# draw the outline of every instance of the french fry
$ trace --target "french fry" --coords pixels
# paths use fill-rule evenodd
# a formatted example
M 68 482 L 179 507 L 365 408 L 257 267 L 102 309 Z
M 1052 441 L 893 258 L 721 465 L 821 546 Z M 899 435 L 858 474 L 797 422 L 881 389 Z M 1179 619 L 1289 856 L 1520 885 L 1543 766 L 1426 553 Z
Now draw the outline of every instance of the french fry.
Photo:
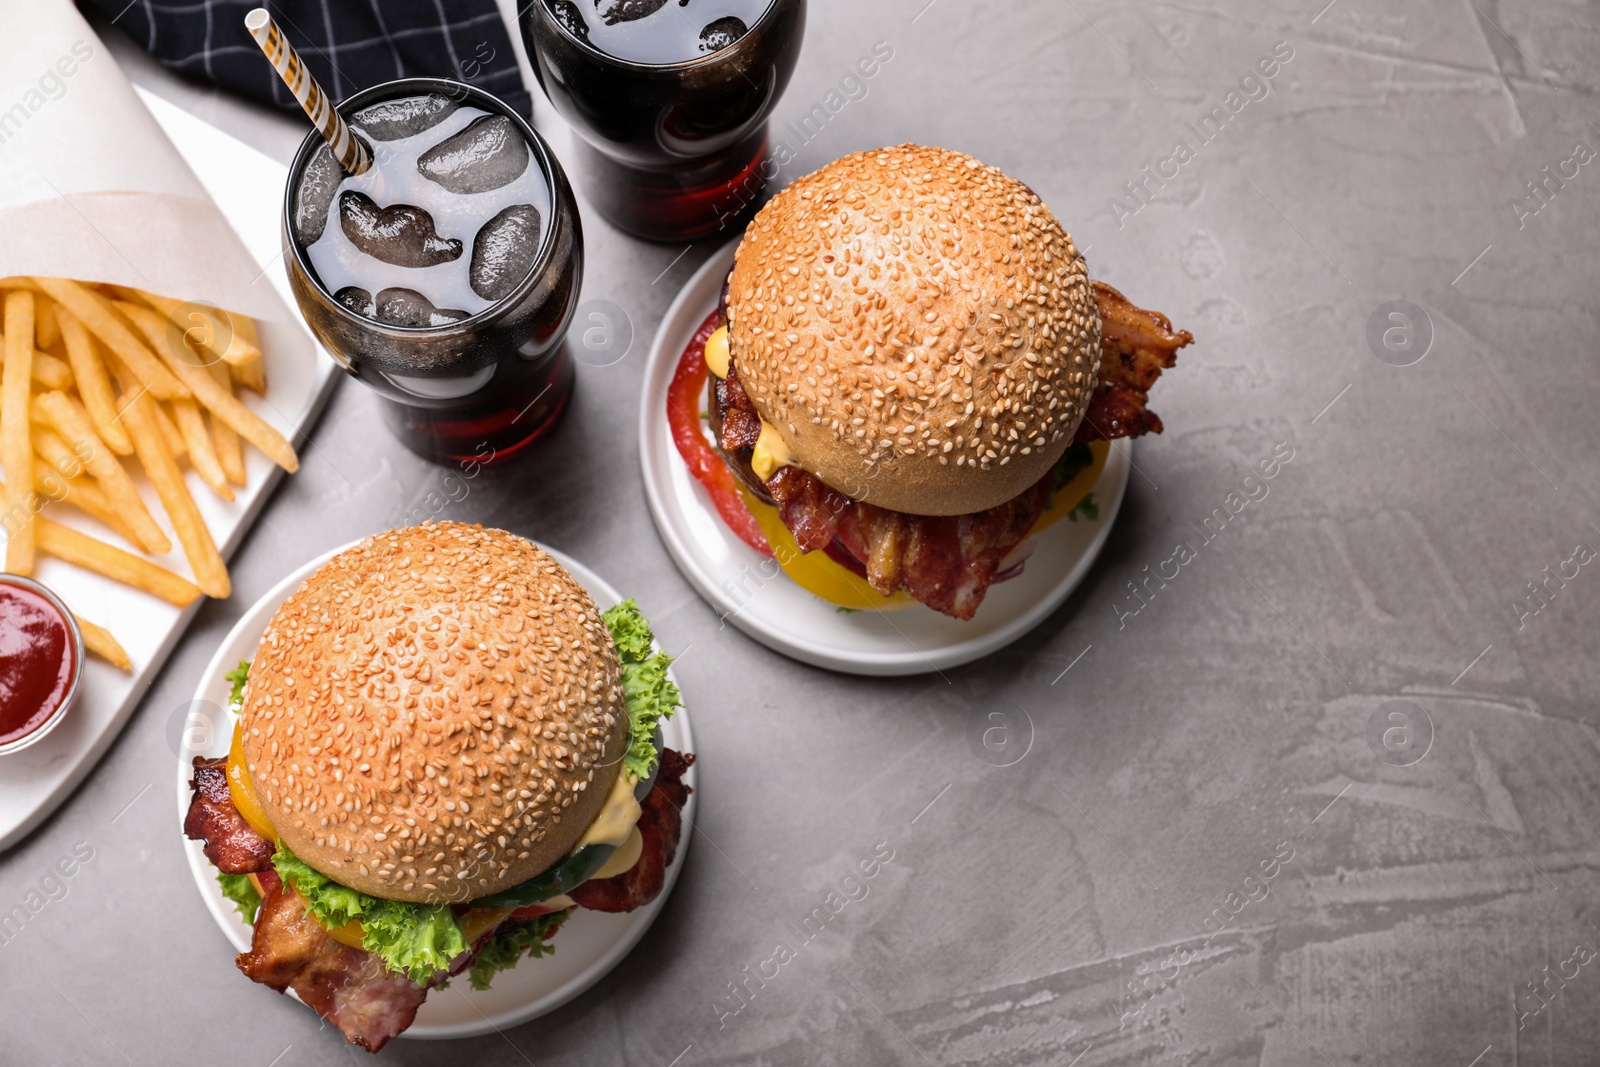
M 86 649 L 124 672 L 132 672 L 132 663 L 126 651 L 110 632 L 74 613 Z
M 98 483 L 107 498 L 127 520 L 126 526 L 134 532 L 131 541 L 151 554 L 162 554 L 171 550 L 171 542 L 155 521 L 126 471 L 95 433 L 88 416 L 73 400 L 58 391 L 38 396 L 36 403 L 50 424 Z
M 99 436 L 116 455 L 132 455 L 132 445 L 119 421 L 120 414 L 105 366 L 94 348 L 94 343 L 84 325 L 66 310 L 58 308 L 56 316 L 71 367 L 83 402 L 95 424 Z
M 95 538 L 41 516 L 37 521 L 37 543 L 41 552 L 151 594 L 178 607 L 187 606 L 201 595 L 201 590 L 191 582 L 141 557 L 104 543 Z
M 231 592 L 230 578 L 209 530 L 205 524 L 174 460 L 167 450 L 155 421 L 156 402 L 153 398 L 138 391 L 140 384 L 132 371 L 119 361 L 115 369 L 124 391 L 124 421 L 132 438 L 136 454 L 162 502 L 195 576 L 195 584 L 209 596 L 226 598 Z
M 149 408 L 168 452 L 175 461 L 182 461 L 187 451 L 187 444 L 171 415 L 158 403 L 153 403 Z
M 65 489 L 63 495 L 51 499 L 49 503 L 73 506 L 111 529 L 131 545 L 139 546 L 140 542 L 124 513 L 113 505 L 102 489 L 90 479 L 82 478 L 63 482 Z M 40 478 L 40 485 L 51 485 L 50 479 L 42 476 L 55 473 L 41 463 L 36 465 L 36 477 Z
M 45 504 L 63 503 L 73 487 L 87 485 L 96 492 L 100 491 L 85 479 L 69 479 L 64 477 L 48 462 L 36 455 L 34 462 L 34 481 L 37 493 Z M 100 501 L 104 502 L 104 497 L 101 493 Z
M 259 395 L 265 395 L 266 385 L 262 366 L 260 360 L 250 364 L 244 364 L 230 365 L 230 370 L 235 381 L 240 385 Z
M 36 344 L 38 349 L 50 349 L 60 340 L 59 325 L 54 312 L 55 304 L 50 301 L 36 301 L 35 314 L 35 328 Z
M 196 473 L 221 499 L 232 502 L 235 498 L 212 442 L 199 406 L 193 399 L 172 401 L 174 419 L 184 438 L 191 463 Z
M 248 363 L 260 359 L 261 353 L 252 329 L 248 335 L 240 331 L 241 321 L 250 322 L 247 317 L 218 308 L 182 301 L 141 290 L 118 286 L 117 291 L 126 299 L 145 303 L 176 325 L 190 344 L 209 351 L 216 358 L 235 365 Z
M 84 479 L 65 479 L 51 466 L 41 459 L 35 459 L 35 479 L 38 490 L 46 505 L 70 504 L 109 527 L 131 544 L 138 543 L 119 512 L 111 505 L 102 491 L 91 481 Z
M 219 385 L 205 368 L 191 363 L 173 350 L 162 318 L 149 309 L 119 302 L 118 309 L 128 316 L 151 343 L 173 374 L 191 391 L 198 401 L 284 469 L 292 473 L 298 469 L 298 460 L 293 448 L 281 434 Z
M 265 395 L 267 386 L 264 363 L 261 355 L 258 331 L 253 318 L 235 314 L 232 318 L 235 338 L 243 338 L 254 356 L 229 361 L 231 371 L 238 382 L 259 395 Z
M 214 413 L 210 413 L 209 419 L 219 462 L 229 481 L 238 486 L 247 485 L 247 475 L 239 436 L 235 430 L 224 422 Z M 207 368 L 213 378 L 222 389 L 232 395 L 232 378 L 226 364 L 216 363 Z
M 34 334 L 33 310 L 34 293 L 14 289 L 6 294 L 3 307 L 5 339 L 3 364 L 0 368 L 0 461 L 5 469 L 7 490 L 0 502 L 4 504 L 4 525 L 6 533 L 5 570 L 26 576 L 33 571 L 35 543 L 34 457 L 30 433 L 29 403 Z
M 31 445 L 35 454 L 62 477 L 70 480 L 78 478 L 86 473 L 85 464 L 67 443 L 50 426 L 34 423 L 31 433 Z
M 71 388 L 73 380 L 71 368 L 67 362 L 47 353 L 35 350 L 32 357 L 31 378 L 46 389 L 63 390 Z
M 52 355 L 33 349 L 30 373 L 33 380 L 46 389 L 66 389 L 71 387 L 73 379 L 71 368 L 66 362 Z M 38 301 L 35 308 L 49 305 L 43 301 Z M 4 334 L 0 332 L 0 345 L 4 344 Z
M 167 399 L 189 396 L 189 392 L 114 314 L 105 298 L 76 282 L 66 279 L 36 277 L 32 280 L 52 298 L 81 321 L 86 328 L 131 369 L 157 398 Z

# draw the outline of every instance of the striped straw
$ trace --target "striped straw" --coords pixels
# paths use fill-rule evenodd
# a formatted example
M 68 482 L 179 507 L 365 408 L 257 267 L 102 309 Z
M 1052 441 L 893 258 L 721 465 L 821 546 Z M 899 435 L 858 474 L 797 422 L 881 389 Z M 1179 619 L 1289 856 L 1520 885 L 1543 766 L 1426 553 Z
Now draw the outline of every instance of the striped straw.
M 372 160 L 366 148 L 352 133 L 265 8 L 255 8 L 245 16 L 245 25 L 288 88 L 326 140 L 343 168 L 355 176 L 371 168 Z

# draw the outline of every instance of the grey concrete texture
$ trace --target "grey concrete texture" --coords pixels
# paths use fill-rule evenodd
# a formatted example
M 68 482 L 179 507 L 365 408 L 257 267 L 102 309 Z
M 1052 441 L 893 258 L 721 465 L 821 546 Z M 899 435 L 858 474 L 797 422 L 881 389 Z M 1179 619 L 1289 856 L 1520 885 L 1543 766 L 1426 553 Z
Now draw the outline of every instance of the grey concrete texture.
M 612 300 L 629 314 L 637 339 L 620 362 L 582 367 L 573 409 L 546 445 L 447 500 L 443 471 L 389 444 L 372 397 L 347 382 L 236 563 L 233 599 L 208 605 L 112 751 L 68 805 L 0 863 L 0 907 L 19 901 L 80 841 L 94 850 L 59 898 L 0 948 L 0 1062 L 314 1064 L 366 1062 L 304 1008 L 244 980 L 194 889 L 181 851 L 165 728 L 234 619 L 284 574 L 326 548 L 427 514 L 505 527 L 574 554 L 641 603 L 679 663 L 702 759 L 699 827 L 678 889 L 642 945 L 596 988 L 542 1021 L 474 1041 L 390 1044 L 388 1063 L 731 1065 L 1411 1064 L 1450 1067 L 1600 1063 L 1600 895 L 1598 891 L 1600 567 L 1600 422 L 1595 419 L 1600 168 L 1577 159 L 1600 147 L 1600 9 L 1594 2 L 1241 0 L 1226 4 L 814 0 L 804 55 L 775 121 L 798 122 L 881 40 L 895 56 L 783 169 L 786 181 L 849 151 L 911 140 L 963 149 L 1029 182 L 1085 248 L 1091 271 L 1198 336 L 1153 394 L 1167 432 L 1138 442 L 1128 500 L 1101 561 L 1068 604 L 1012 648 L 963 669 L 892 682 L 834 675 L 776 656 L 720 622 L 677 572 L 653 531 L 640 482 L 635 431 L 644 354 L 668 301 L 713 246 L 646 246 L 587 216 L 586 299 Z M 171 79 L 112 33 L 114 52 L 138 80 L 287 162 L 304 127 Z M 880 846 L 894 855 L 861 890 L 841 880 Z M 535 117 L 561 150 L 570 137 L 542 98 Z

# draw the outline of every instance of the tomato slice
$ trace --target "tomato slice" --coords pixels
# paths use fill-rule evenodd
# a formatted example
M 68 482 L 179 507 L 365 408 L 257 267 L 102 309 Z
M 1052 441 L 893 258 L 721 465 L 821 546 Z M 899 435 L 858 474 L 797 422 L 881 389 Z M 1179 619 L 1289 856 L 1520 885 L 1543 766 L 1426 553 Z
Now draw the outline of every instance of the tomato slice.
M 764 556 L 773 557 L 773 552 L 755 518 L 743 503 L 738 479 L 707 440 L 701 424 L 702 403 L 709 371 L 704 358 L 705 345 L 718 326 L 719 312 L 713 311 L 691 339 L 682 356 L 667 391 L 668 422 L 676 448 L 692 474 L 707 491 L 716 510 L 724 522 L 741 540 Z

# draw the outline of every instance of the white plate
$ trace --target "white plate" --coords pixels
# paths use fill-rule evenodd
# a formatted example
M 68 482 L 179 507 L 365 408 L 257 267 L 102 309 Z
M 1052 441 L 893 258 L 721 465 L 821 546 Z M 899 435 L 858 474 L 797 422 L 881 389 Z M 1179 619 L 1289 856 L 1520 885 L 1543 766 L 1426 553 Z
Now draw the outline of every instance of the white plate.
M 77 704 L 48 736 L 23 751 L 0 758 L 0 851 L 15 844 L 66 799 L 111 744 L 203 601 L 181 610 L 146 594 L 53 559 L 42 558 L 34 576 L 51 586 L 76 613 L 110 629 L 128 651 L 137 673 L 127 675 L 92 657 L 86 663 Z M 280 214 L 287 168 L 167 102 L 141 91 L 142 99 L 232 225 L 290 310 L 296 306 L 281 262 Z M 240 399 L 293 441 L 318 415 L 336 380 L 337 365 L 317 347 L 301 322 L 259 322 L 269 388 L 268 399 L 243 390 Z M 282 472 L 255 449 L 246 448 L 247 484 L 230 504 L 220 500 L 189 471 L 188 484 L 224 559 L 230 558 L 274 489 Z M 120 537 L 72 509 L 64 520 L 78 529 L 120 546 Z M 190 573 L 180 548 L 155 561 L 182 575 Z M 134 475 L 148 501 L 155 499 L 141 473 Z M 151 506 L 161 522 L 162 510 Z
M 668 309 L 654 343 L 646 371 L 639 428 L 642 468 L 648 503 L 660 535 L 682 572 L 718 613 L 754 639 L 779 652 L 815 666 L 861 675 L 908 675 L 950 668 L 976 660 L 1018 639 L 1050 615 L 1083 579 L 1102 549 L 1122 503 L 1131 465 L 1131 442 L 1115 441 L 1095 489 L 1099 520 L 1057 523 L 1039 536 L 1039 544 L 1020 578 L 994 585 L 973 619 L 963 623 L 917 604 L 898 611 L 843 613 L 775 571 L 776 565 L 744 544 L 717 516 L 703 487 L 690 475 L 672 440 L 666 412 L 666 391 L 686 345 L 716 305 L 737 245 L 735 241 L 710 257 Z
M 432 991 L 403 1038 L 448 1039 L 479 1036 L 518 1025 L 550 1012 L 585 991 L 619 963 L 644 935 L 666 902 L 682 867 L 692 833 L 697 794 L 691 792 L 683 811 L 683 829 L 675 858 L 667 870 L 662 891 L 652 903 L 629 914 L 610 914 L 577 909 L 552 940 L 554 955 L 522 961 L 516 968 L 499 973 L 489 991 L 474 990 L 464 974 L 452 980 L 448 989 Z M 223 676 L 241 661 L 253 658 L 272 616 L 308 576 L 342 547 L 315 559 L 277 585 L 243 616 L 220 646 L 199 687 L 184 735 L 177 776 L 178 833 L 189 805 L 193 756 L 216 758 L 228 754 L 233 721 L 226 711 L 230 688 Z M 214 920 L 241 953 L 250 947 L 252 929 L 221 892 L 215 869 L 205 856 L 202 842 L 183 839 L 193 877 Z M 617 591 L 587 567 L 548 547 L 540 546 L 567 569 L 603 611 L 623 599 Z M 663 745 L 682 752 L 694 751 L 687 710 L 681 710 L 661 726 Z M 683 779 L 692 789 L 697 781 L 693 766 Z

